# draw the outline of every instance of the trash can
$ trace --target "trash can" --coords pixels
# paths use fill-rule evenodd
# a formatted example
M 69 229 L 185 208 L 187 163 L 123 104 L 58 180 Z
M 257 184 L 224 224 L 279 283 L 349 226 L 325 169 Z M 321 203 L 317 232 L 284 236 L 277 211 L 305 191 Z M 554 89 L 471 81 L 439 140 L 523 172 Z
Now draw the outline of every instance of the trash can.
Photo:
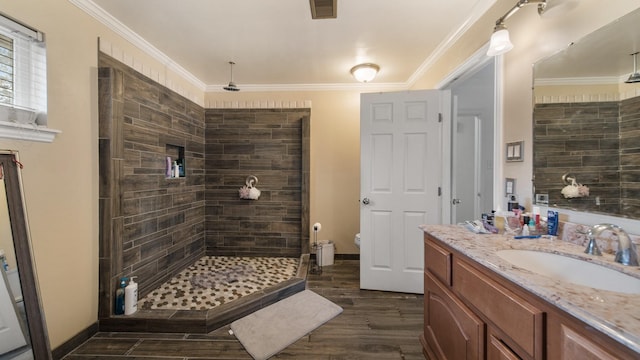
M 320 266 L 326 266 L 334 264 L 334 257 L 335 247 L 333 242 L 329 240 L 323 240 L 318 242 L 318 251 L 320 256 L 317 260 Z

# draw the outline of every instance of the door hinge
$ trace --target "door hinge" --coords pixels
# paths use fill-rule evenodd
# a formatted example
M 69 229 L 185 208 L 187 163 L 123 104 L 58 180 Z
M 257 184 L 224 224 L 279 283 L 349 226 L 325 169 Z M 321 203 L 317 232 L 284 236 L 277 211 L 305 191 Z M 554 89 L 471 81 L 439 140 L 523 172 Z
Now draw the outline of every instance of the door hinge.
M 438 196 L 442 196 L 442 191 L 441 187 L 438 187 Z
M 442 113 L 438 113 L 438 122 L 441 123 L 442 123 L 443 119 L 443 117 Z

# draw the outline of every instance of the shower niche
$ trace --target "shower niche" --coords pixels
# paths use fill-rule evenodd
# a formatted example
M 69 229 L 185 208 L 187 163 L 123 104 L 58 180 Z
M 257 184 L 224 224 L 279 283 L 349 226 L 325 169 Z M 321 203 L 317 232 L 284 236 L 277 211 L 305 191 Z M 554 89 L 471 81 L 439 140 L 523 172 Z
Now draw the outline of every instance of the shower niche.
M 185 150 L 184 146 L 175 145 L 171 144 L 166 144 L 165 175 L 166 179 L 171 179 L 184 178 L 186 175 Z

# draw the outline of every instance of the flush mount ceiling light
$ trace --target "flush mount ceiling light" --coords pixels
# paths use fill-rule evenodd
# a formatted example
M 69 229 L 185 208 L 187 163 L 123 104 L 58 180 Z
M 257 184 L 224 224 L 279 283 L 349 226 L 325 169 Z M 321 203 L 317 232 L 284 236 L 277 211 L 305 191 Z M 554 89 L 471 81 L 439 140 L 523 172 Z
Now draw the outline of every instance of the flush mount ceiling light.
M 225 90 L 230 91 L 238 91 L 240 90 L 233 81 L 233 65 L 235 65 L 235 62 L 231 61 L 229 61 L 230 67 L 230 81 L 228 85 L 222 88 Z
M 637 56 L 639 52 L 636 52 L 630 55 L 634 56 L 633 57 L 634 71 L 625 82 L 626 83 L 636 83 L 640 82 L 640 73 L 638 72 L 637 63 Z
M 373 80 L 377 74 L 380 69 L 378 65 L 371 63 L 363 63 L 365 64 L 360 64 L 353 67 L 350 71 L 356 80 L 362 82 L 369 82 Z
M 538 4 L 538 13 L 541 15 L 544 11 L 547 4 L 547 0 L 519 0 L 514 7 L 510 9 L 507 13 L 497 20 L 494 29 L 494 31 L 491 37 L 489 48 L 487 52 L 487 56 L 495 56 L 503 54 L 509 51 L 514 47 L 510 40 L 508 31 L 505 25 L 505 21 L 522 7 L 532 4 Z

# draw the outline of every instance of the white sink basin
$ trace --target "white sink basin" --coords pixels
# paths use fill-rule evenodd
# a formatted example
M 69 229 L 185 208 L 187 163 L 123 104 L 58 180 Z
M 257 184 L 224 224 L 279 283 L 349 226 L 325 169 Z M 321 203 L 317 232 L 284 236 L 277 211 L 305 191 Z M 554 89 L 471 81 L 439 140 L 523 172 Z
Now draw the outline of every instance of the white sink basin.
M 598 289 L 631 294 L 640 294 L 640 278 L 636 278 L 606 267 L 586 261 L 562 255 L 529 250 L 517 250 L 501 250 L 496 253 L 501 258 L 518 267 L 523 268 L 532 272 L 566 282 Z

